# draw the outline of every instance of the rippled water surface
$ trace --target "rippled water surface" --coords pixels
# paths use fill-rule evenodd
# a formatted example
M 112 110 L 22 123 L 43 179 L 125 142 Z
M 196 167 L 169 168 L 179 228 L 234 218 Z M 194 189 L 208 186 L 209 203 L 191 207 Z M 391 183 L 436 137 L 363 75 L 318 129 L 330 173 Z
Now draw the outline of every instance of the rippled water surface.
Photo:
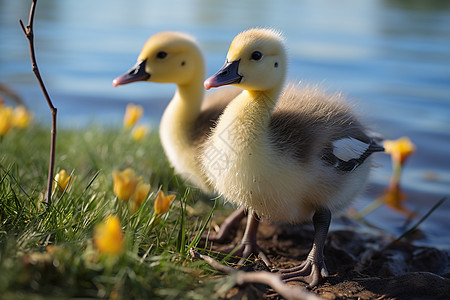
M 441 198 L 450 194 L 450 1 L 362 1 L 354 0 L 340 1 L 326 0 L 292 1 L 251 0 L 235 1 L 201 0 L 192 1 L 170 0 L 163 1 L 73 0 L 56 1 L 39 0 L 35 19 L 36 49 L 41 72 L 58 111 L 60 126 L 86 126 L 93 121 L 120 127 L 124 106 L 130 101 L 143 104 L 148 121 L 157 123 L 174 90 L 174 85 L 139 83 L 114 89 L 111 84 L 112 79 L 129 69 L 134 63 L 144 42 L 150 35 L 163 30 L 179 30 L 195 35 L 202 47 L 207 60 L 208 74 L 212 74 L 222 65 L 230 42 L 238 32 L 253 26 L 278 28 L 286 36 L 290 60 L 289 79 L 320 84 L 331 91 L 340 90 L 359 105 L 358 110 L 374 129 L 390 139 L 408 135 L 417 146 L 417 152 L 408 162 L 402 183 L 409 196 L 407 206 L 422 215 Z M 28 20 L 29 0 L 0 0 L 0 83 L 9 86 L 21 95 L 40 121 L 48 122 L 48 110 L 31 71 L 27 43 L 18 24 L 18 19 Z M 426 237 L 418 242 L 450 248 L 450 199 L 421 225 Z M 389 157 L 379 153 L 375 158 L 380 165 L 373 173 L 369 192 L 354 205 L 359 209 L 365 206 L 388 182 L 391 172 Z M 403 216 L 383 207 L 368 217 L 371 222 L 395 235 L 402 232 Z

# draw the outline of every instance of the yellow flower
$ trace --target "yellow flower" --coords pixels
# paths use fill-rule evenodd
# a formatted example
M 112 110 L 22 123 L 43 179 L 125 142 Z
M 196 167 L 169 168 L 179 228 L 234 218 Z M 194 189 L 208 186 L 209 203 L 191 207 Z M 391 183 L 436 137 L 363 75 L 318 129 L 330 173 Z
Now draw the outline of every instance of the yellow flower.
M 398 163 L 403 164 L 408 157 L 413 153 L 415 152 L 415 146 L 408 137 L 403 137 L 396 140 L 387 140 L 383 142 L 383 144 L 386 153 L 390 153 L 391 154 L 393 163 L 396 164 Z
M 381 197 L 382 197 L 383 202 L 389 207 L 406 215 L 410 218 L 414 217 L 416 215 L 408 209 L 404 204 L 407 198 L 407 195 L 402 191 L 398 182 L 392 182 Z
M 0 106 L 0 136 L 5 135 L 8 133 L 12 126 L 12 115 L 13 111 L 11 107 L 4 107 L 2 106 L 4 105 Z
M 125 128 L 129 129 L 134 124 L 141 118 L 143 113 L 143 107 L 139 105 L 135 105 L 131 103 L 127 105 L 126 110 L 124 117 L 123 123 Z
M 13 118 L 12 122 L 15 127 L 19 128 L 23 128 L 27 127 L 30 122 L 32 118 L 32 116 L 26 109 L 22 104 L 14 109 Z
M 55 179 L 56 184 L 55 188 L 57 187 L 59 192 L 62 193 L 66 188 L 71 178 L 71 176 L 68 176 L 65 170 L 63 168 L 55 177 L 54 181 Z
M 170 206 L 171 201 L 175 198 L 175 195 L 170 195 L 166 196 L 162 190 L 160 190 L 156 198 L 154 205 L 154 209 L 156 214 L 160 214 L 161 215 L 167 212 Z
M 144 125 L 138 125 L 140 126 L 135 126 L 132 131 L 132 137 L 135 141 L 139 141 L 140 140 L 146 135 L 149 130 L 149 127 Z
M 125 201 L 129 200 L 134 193 L 136 189 L 137 184 L 141 181 L 142 177 L 136 177 L 135 171 L 130 168 L 128 168 L 121 172 L 119 171 L 113 171 L 113 175 L 114 191 L 115 195 L 121 200 Z
M 110 215 L 102 222 L 95 227 L 94 236 L 94 243 L 99 252 L 103 254 L 110 254 L 117 255 L 123 252 L 124 244 L 124 239 L 120 222 L 119 217 Z
M 140 183 L 137 187 L 133 197 L 134 202 L 136 203 L 138 207 L 144 202 L 148 195 L 150 190 L 151 186 L 150 184 Z

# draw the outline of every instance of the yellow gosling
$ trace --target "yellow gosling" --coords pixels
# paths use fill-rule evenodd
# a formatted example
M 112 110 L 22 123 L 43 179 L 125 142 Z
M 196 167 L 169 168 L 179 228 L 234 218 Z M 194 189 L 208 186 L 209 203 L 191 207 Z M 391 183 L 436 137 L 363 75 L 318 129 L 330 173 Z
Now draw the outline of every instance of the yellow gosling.
M 226 106 L 242 90 L 234 88 L 219 91 L 205 95 L 203 84 L 205 77 L 205 65 L 202 53 L 195 39 L 186 34 L 178 32 L 161 32 L 150 37 L 145 44 L 134 66 L 125 74 L 114 79 L 113 87 L 138 81 L 146 81 L 160 83 L 175 83 L 178 87 L 172 99 L 168 105 L 162 117 L 159 130 L 162 144 L 169 161 L 177 173 L 190 182 L 200 188 L 206 193 L 213 193 L 212 189 L 201 169 L 199 154 L 203 144 L 215 125 L 218 118 Z M 244 216 L 244 209 L 241 208 L 229 218 L 216 236 L 209 239 L 222 242 L 226 237 L 230 227 L 235 227 Z
M 204 82 L 206 89 L 231 84 L 244 90 L 225 109 L 204 148 L 202 163 L 204 171 L 214 188 L 228 200 L 251 209 L 257 216 L 295 224 L 312 220 L 315 228 L 314 243 L 306 261 L 298 267 L 282 271 L 284 280 L 299 280 L 307 282 L 311 287 L 317 285 L 323 276 L 328 275 L 323 256 L 323 250 L 332 214 L 344 210 L 362 189 L 367 178 L 371 167 L 369 156 L 374 152 L 384 150 L 373 139 L 366 135 L 366 131 L 339 94 L 329 95 L 318 89 L 295 84 L 284 85 L 287 68 L 287 61 L 283 38 L 277 31 L 266 29 L 251 29 L 236 36 L 229 49 L 224 67 Z M 250 213 L 240 252 L 245 256 L 255 253 L 261 253 L 256 242 L 257 220 Z
M 235 89 L 213 94 L 203 103 L 204 95 L 203 83 L 205 76 L 205 65 L 202 53 L 195 40 L 189 35 L 178 32 L 161 32 L 150 37 L 145 44 L 137 60 L 136 65 L 125 74 L 114 79 L 113 86 L 117 86 L 137 81 L 146 81 L 160 83 L 177 83 L 177 89 L 172 99 L 168 105 L 162 117 L 160 125 L 160 138 L 167 157 L 177 173 L 209 194 L 212 190 L 201 170 L 198 155 L 199 149 L 227 104 L 236 96 L 239 91 Z

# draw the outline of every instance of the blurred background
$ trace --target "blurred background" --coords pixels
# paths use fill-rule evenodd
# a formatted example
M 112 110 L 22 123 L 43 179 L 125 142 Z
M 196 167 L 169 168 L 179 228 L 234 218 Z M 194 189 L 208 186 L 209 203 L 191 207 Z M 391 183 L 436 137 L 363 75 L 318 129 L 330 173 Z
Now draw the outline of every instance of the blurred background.
M 372 128 L 389 140 L 407 136 L 416 144 L 417 151 L 407 162 L 401 184 L 408 195 L 406 206 L 419 215 L 424 215 L 440 198 L 450 195 L 450 1 L 399 0 L 395 1 L 321 0 L 237 0 L 233 1 L 205 0 L 168 0 L 162 1 L 140 0 L 127 1 L 111 0 L 66 0 L 62 1 L 38 0 L 35 21 L 35 39 L 37 59 L 44 82 L 58 111 L 58 122 L 61 127 L 84 128 L 95 122 L 107 126 L 121 126 L 126 103 L 132 102 L 143 105 L 147 121 L 157 125 L 164 109 L 175 90 L 175 86 L 141 82 L 116 88 L 112 88 L 112 80 L 133 66 L 142 47 L 148 37 L 162 30 L 177 30 L 189 33 L 197 38 L 206 57 L 208 75 L 213 74 L 224 62 L 228 46 L 236 34 L 251 27 L 271 27 L 281 30 L 286 37 L 290 61 L 289 80 L 317 83 L 331 92 L 341 91 L 353 102 L 358 104 L 358 111 Z M 31 0 L 0 0 L 0 84 L 7 86 L 21 96 L 37 121 L 46 124 L 50 123 L 49 110 L 31 70 L 27 41 L 18 23 L 19 17 L 27 24 Z M 421 225 L 425 235 L 416 243 L 450 248 L 450 200 L 448 200 Z M 390 156 L 377 153 L 376 160 L 380 166 L 373 171 L 367 193 L 358 199 L 354 206 L 358 211 L 384 191 L 392 172 Z M 405 216 L 383 206 L 367 217 L 370 222 L 395 236 L 404 231 Z

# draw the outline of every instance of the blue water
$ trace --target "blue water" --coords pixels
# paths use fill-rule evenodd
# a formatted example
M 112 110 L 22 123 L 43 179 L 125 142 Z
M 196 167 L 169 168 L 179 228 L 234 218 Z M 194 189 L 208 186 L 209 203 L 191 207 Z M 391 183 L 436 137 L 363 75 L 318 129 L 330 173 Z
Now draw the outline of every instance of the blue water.
M 289 79 L 320 84 L 331 91 L 340 90 L 358 105 L 358 111 L 374 129 L 389 139 L 407 135 L 417 146 L 417 152 L 408 162 L 402 183 L 409 196 L 407 206 L 422 216 L 441 197 L 450 195 L 450 1 L 398 0 L 394 1 L 326 0 L 283 1 L 261 0 L 220 1 L 206 0 L 187 1 L 177 0 L 156 1 L 82 0 L 39 0 L 35 20 L 36 48 L 39 67 L 51 96 L 57 108 L 60 126 L 83 127 L 93 121 L 120 127 L 125 105 L 130 101 L 144 105 L 146 121 L 157 123 L 174 90 L 174 85 L 138 83 L 113 89 L 111 80 L 133 66 L 142 46 L 149 36 L 161 30 L 178 30 L 188 32 L 197 38 L 207 58 L 208 74 L 212 74 L 222 65 L 230 42 L 238 32 L 253 26 L 278 28 L 286 36 L 290 60 Z M 49 112 L 30 67 L 27 42 L 18 24 L 19 17 L 27 23 L 30 0 L 0 0 L 0 83 L 7 85 L 21 95 L 40 121 L 49 123 Z M 450 199 L 420 226 L 426 235 L 418 243 L 450 248 Z M 390 157 L 380 153 L 375 157 L 380 166 L 373 171 L 369 191 L 354 205 L 358 210 L 368 204 L 375 195 L 381 193 L 391 174 Z M 372 223 L 395 235 L 403 231 L 404 217 L 383 207 L 368 217 Z

